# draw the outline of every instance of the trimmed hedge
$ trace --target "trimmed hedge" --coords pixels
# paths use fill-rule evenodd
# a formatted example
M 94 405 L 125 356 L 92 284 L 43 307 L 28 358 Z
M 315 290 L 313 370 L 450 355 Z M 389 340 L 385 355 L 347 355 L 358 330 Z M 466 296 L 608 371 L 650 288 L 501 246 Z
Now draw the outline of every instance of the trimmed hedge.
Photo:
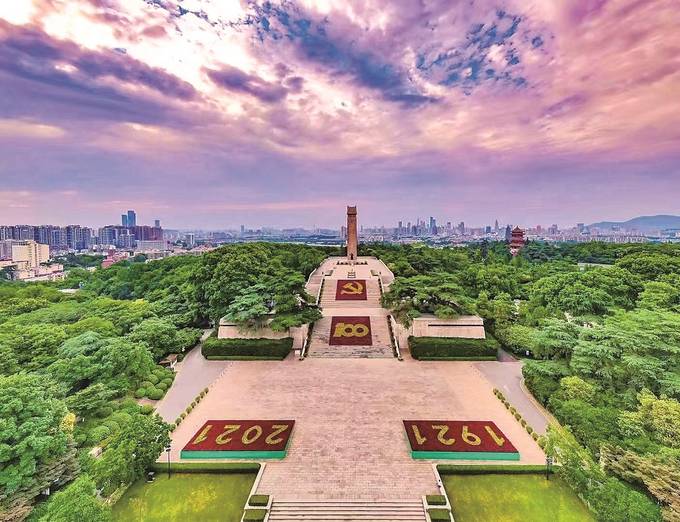
M 421 360 L 496 360 L 499 346 L 498 342 L 492 338 L 482 339 L 423 337 L 416 337 L 410 336 L 409 341 L 410 352 L 413 358 Z
M 260 468 L 260 464 L 256 463 L 237 463 L 215 462 L 174 462 L 170 464 L 170 472 L 183 473 L 229 474 L 256 474 Z M 155 462 L 152 468 L 155 471 L 160 472 L 167 471 L 167 463 Z
M 441 464 L 436 467 L 441 475 L 469 475 L 492 474 L 530 474 L 545 473 L 546 465 L 471 465 Z M 554 474 L 556 466 L 553 466 L 552 471 Z
M 268 505 L 269 501 L 269 495 L 265 495 L 259 494 L 261 495 L 252 495 L 249 500 L 248 503 L 250 506 L 263 507 Z
M 218 361 L 221 360 L 228 360 L 251 361 L 279 361 L 286 357 L 274 356 L 251 356 L 235 355 L 233 356 L 206 356 L 205 359 Z
M 435 508 L 431 508 L 427 510 L 430 518 L 433 522 L 441 522 L 446 521 L 451 522 L 451 517 L 449 509 Z
M 497 361 L 497 356 L 482 356 L 476 357 L 472 356 L 456 357 L 428 357 L 426 356 L 418 358 L 418 360 L 423 361 L 429 361 L 433 362 L 438 361 L 472 361 L 470 362 L 479 361 Z
M 203 356 L 209 359 L 220 357 L 233 357 L 240 358 L 265 357 L 280 360 L 284 359 L 292 350 L 293 340 L 291 337 L 280 339 L 218 339 L 210 336 L 203 344 L 201 348 Z
M 243 522 L 259 522 L 264 521 L 267 511 L 266 509 L 247 509 L 244 511 Z
M 426 501 L 428 505 L 446 505 L 447 503 L 446 498 L 442 495 L 427 495 L 426 497 Z

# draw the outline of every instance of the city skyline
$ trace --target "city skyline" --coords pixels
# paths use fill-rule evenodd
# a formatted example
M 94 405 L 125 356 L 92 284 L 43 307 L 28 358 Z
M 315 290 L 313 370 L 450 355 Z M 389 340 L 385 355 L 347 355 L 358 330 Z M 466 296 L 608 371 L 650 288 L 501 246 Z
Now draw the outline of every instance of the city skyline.
M 237 228 L 242 222 L 256 226 L 336 228 L 342 222 L 346 203 L 360 206 L 362 224 L 393 226 L 400 219 L 434 216 L 484 226 L 492 219 L 529 226 L 628 219 L 637 215 L 680 214 L 680 99 L 673 95 L 680 81 L 679 13 L 672 0 L 592 0 L 557 6 L 546 2 L 482 1 L 451 6 L 449 2 L 401 2 L 382 0 L 352 4 L 328 1 L 249 2 L 202 0 L 126 2 L 14 0 L 0 12 L 0 179 L 0 223 L 113 224 L 127 208 L 144 212 L 137 222 L 159 220 L 169 228 Z
M 71 220 L 60 222 L 36 222 L 0 221 L 0 227 L 23 226 L 41 227 L 41 226 L 65 228 L 71 226 L 79 226 L 95 228 L 112 227 L 126 227 L 133 228 L 138 225 L 146 227 L 164 228 L 169 230 L 192 231 L 200 230 L 209 231 L 239 231 L 265 229 L 283 230 L 288 229 L 303 229 L 307 230 L 324 229 L 342 229 L 342 223 L 327 226 L 305 223 L 300 223 L 284 226 L 278 223 L 255 223 L 239 222 L 239 224 L 225 224 L 213 227 L 197 226 L 160 226 L 163 220 L 156 216 L 149 218 L 151 214 L 142 210 L 142 218 L 138 220 L 136 209 L 129 209 L 121 214 L 119 220 L 98 217 L 89 222 L 78 222 Z M 362 221 L 359 227 L 370 229 L 384 228 L 393 229 L 408 229 L 412 226 L 431 229 L 435 227 L 441 230 L 466 228 L 479 229 L 488 228 L 492 230 L 503 229 L 508 226 L 519 226 L 524 229 L 557 227 L 561 230 L 596 225 L 601 222 L 616 224 L 612 220 L 602 219 L 592 222 L 578 220 L 568 223 L 558 223 L 552 220 L 536 223 L 507 221 L 502 218 L 491 216 L 479 222 L 470 222 L 460 216 L 454 217 L 437 215 L 433 216 L 425 213 L 415 217 L 405 216 L 395 218 L 393 222 L 370 223 Z M 621 220 L 620 224 L 630 221 L 650 219 L 671 220 L 668 226 L 644 225 L 643 229 L 675 229 L 680 221 L 680 215 L 656 214 L 652 216 L 635 216 Z M 335 215 L 337 209 L 329 209 L 330 214 Z M 633 230 L 639 228 L 633 225 L 627 228 Z

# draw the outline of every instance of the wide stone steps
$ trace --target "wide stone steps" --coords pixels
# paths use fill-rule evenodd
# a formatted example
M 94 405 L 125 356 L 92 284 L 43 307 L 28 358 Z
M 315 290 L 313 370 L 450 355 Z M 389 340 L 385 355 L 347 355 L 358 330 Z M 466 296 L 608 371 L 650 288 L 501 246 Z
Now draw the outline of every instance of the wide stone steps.
M 319 347 L 320 346 L 309 348 L 308 357 L 329 358 L 389 358 L 394 357 L 394 353 L 391 347 L 387 346 L 361 346 L 339 345 L 333 345 L 335 346 Z
M 315 522 L 376 521 L 401 521 L 424 522 L 426 518 L 422 503 L 418 501 L 380 501 L 376 502 L 364 501 L 278 501 L 274 499 L 268 519 L 273 522 L 282 521 L 302 521 Z
M 332 316 L 326 316 L 317 321 L 314 326 L 311 340 L 308 351 L 308 357 L 349 358 L 388 358 L 394 356 L 386 316 L 370 316 L 371 324 L 372 344 L 367 346 L 347 345 L 329 345 Z M 363 315 L 361 312 L 357 311 L 357 315 Z

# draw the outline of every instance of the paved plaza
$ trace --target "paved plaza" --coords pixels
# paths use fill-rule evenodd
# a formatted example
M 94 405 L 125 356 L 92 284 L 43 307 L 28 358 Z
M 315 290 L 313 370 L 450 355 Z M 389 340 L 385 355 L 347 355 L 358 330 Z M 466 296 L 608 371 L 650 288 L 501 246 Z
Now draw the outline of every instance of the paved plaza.
M 520 452 L 520 463 L 544 463 L 543 452 L 492 393 L 493 386 L 478 370 L 479 363 L 455 362 L 420 362 L 409 359 L 400 362 L 395 359 L 307 359 L 303 361 L 290 357 L 284 362 L 253 361 L 235 362 L 213 385 L 210 392 L 173 434 L 171 460 L 179 461 L 179 451 L 206 420 L 225 418 L 261 419 L 288 418 L 296 421 L 288 455 L 284 460 L 269 462 L 259 487 L 260 492 L 274 495 L 278 500 L 331 499 L 382 500 L 418 498 L 422 495 L 438 492 L 430 462 L 411 460 L 402 424 L 402 419 L 493 420 Z

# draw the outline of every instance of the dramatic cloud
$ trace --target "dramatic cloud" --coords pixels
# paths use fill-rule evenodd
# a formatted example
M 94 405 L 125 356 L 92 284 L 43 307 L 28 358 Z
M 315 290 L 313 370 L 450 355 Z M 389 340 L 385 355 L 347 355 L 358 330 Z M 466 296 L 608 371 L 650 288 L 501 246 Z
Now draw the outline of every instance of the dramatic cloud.
M 0 221 L 101 221 L 120 207 L 136 205 L 176 226 L 226 226 L 250 219 L 253 225 L 338 224 L 344 202 L 357 201 L 374 222 L 385 223 L 427 212 L 447 219 L 487 223 L 496 218 L 521 223 L 587 221 L 650 212 L 679 212 L 680 178 L 680 15 L 676 0 L 587 0 L 571 2 L 480 0 L 473 2 L 386 0 L 343 2 L 331 0 L 13 0 L 0 11 L 0 166 L 5 200 L 18 193 L 23 202 L 0 206 Z M 337 204 L 336 215 L 323 210 Z
M 250 94 L 259 100 L 265 103 L 272 103 L 280 101 L 287 96 L 287 89 L 281 85 L 270 83 L 255 75 L 247 74 L 234 67 L 226 66 L 218 71 L 209 70 L 208 74 L 215 83 L 230 91 Z

